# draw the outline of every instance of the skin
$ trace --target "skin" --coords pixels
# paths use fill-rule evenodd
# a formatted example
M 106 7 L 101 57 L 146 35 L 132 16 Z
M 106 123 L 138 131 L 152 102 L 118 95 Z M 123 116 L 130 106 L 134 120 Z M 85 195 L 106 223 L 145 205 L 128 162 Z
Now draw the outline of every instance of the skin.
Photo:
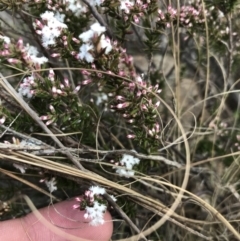
M 113 227 L 111 215 L 107 212 L 104 217 L 105 223 L 102 225 L 96 227 L 88 225 L 88 221 L 83 216 L 85 212 L 79 210 L 75 210 L 71 207 L 77 202 L 74 199 L 69 201 L 65 201 L 46 208 L 41 209 L 30 214 L 25 217 L 13 220 L 5 221 L 0 223 L 0 240 L 9 241 L 65 241 L 69 240 L 90 241 L 108 241 L 111 237 L 113 231 Z M 74 236 L 70 237 L 69 234 Z M 42 217 L 38 216 L 42 214 Z

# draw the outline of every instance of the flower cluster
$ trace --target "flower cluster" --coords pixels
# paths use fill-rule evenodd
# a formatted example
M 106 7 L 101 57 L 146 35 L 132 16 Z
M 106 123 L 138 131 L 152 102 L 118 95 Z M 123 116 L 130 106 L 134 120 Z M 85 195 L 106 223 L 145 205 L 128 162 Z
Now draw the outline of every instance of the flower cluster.
M 86 12 L 87 11 L 86 7 L 81 4 L 78 0 L 66 0 L 66 10 L 70 10 L 73 14 L 74 12 L 74 15 L 79 16 L 81 14 Z
M 57 182 L 55 177 L 50 178 L 52 179 L 47 179 L 47 178 L 40 180 L 40 182 L 44 182 L 49 190 L 50 193 L 52 193 L 52 192 L 57 190 L 57 185 L 56 187 Z
M 103 34 L 106 30 L 106 28 L 102 26 L 97 22 L 93 24 L 92 24 L 89 30 L 79 35 L 79 37 L 82 41 L 83 43 L 79 49 L 80 51 L 78 55 L 79 59 L 84 60 L 85 60 L 89 63 L 91 63 L 94 61 L 94 57 L 90 51 L 94 51 L 94 49 L 95 49 L 97 53 L 101 53 L 103 49 L 105 54 L 110 54 L 108 53 L 112 50 L 112 46 L 109 38 L 106 38 L 104 34 Z
M 157 25 L 162 26 L 160 27 L 165 27 L 169 28 L 171 26 L 171 22 L 175 21 L 179 18 L 180 25 L 182 26 L 189 27 L 187 28 L 193 27 L 194 24 L 200 24 L 204 22 L 204 15 L 203 11 L 204 11 L 202 7 L 196 8 L 192 6 L 182 6 L 180 9 L 180 14 L 176 9 L 171 6 L 168 6 L 167 11 L 165 12 L 159 9 L 158 12 L 158 16 Z
M 32 98 L 32 97 L 34 93 L 35 92 L 31 89 L 35 82 L 35 78 L 33 74 L 32 75 L 24 78 L 23 81 L 20 85 L 19 90 L 18 88 L 18 93 L 23 97 Z
M 38 20 L 37 19 L 34 25 L 34 26 L 37 30 L 36 29 L 36 33 L 40 35 L 42 40 L 42 45 L 46 48 L 47 48 L 52 45 L 55 45 L 56 43 L 56 38 L 60 37 L 61 33 L 62 35 L 63 29 L 67 29 L 67 25 L 62 22 L 63 20 L 60 14 L 55 13 L 50 11 L 46 11 L 46 12 L 40 15 L 42 22 L 41 22 Z
M 0 52 L 0 56 L 7 57 L 7 61 L 12 64 L 17 64 L 23 62 L 24 62 L 29 66 L 36 67 L 34 68 L 39 69 L 41 65 L 48 62 L 47 58 L 43 56 L 39 58 L 39 53 L 36 47 L 26 44 L 26 46 L 24 46 L 23 41 L 20 37 L 16 43 L 17 44 L 11 43 L 10 39 L 6 36 L 1 36 L 4 42 L 2 49 Z
M 146 126 L 145 128 L 144 135 L 146 139 L 146 135 L 155 139 L 159 139 L 160 128 L 158 123 L 156 121 L 157 116 L 156 113 L 157 109 L 160 105 L 160 101 L 154 101 L 154 97 L 153 93 L 158 94 L 162 91 L 160 90 L 158 85 L 154 86 L 148 85 L 140 76 L 136 76 L 134 81 L 128 83 L 124 83 L 126 89 L 128 89 L 129 93 L 127 96 L 120 95 L 116 95 L 115 100 L 116 105 L 111 105 L 111 108 L 116 110 L 121 113 L 126 122 L 132 125 L 134 129 L 139 129 L 139 127 L 144 121 Z M 135 138 L 136 136 L 135 134 L 131 134 L 127 136 L 130 138 Z M 146 116 L 150 121 L 148 126 L 146 120 Z
M 115 166 L 112 168 L 116 169 L 116 173 L 120 175 L 118 176 L 122 176 L 128 178 L 134 176 L 135 172 L 134 173 L 133 167 L 134 165 L 138 165 L 140 163 L 140 159 L 135 157 L 131 155 L 125 154 L 124 153 L 120 161 L 115 163 Z
M 90 220 L 89 224 L 93 226 L 103 225 L 104 221 L 104 214 L 107 208 L 107 204 L 105 200 L 103 200 L 102 195 L 106 194 L 105 193 L 105 189 L 98 186 L 93 186 L 86 190 L 83 196 L 81 197 L 77 197 L 76 200 L 78 203 L 73 205 L 73 208 L 76 209 L 85 210 L 84 218 L 86 219 L 90 219 Z M 113 196 L 113 200 L 117 200 L 114 198 Z
M 119 10 L 123 12 L 125 14 L 124 19 L 125 21 L 131 19 L 131 18 L 135 21 L 134 22 L 138 24 L 140 22 L 140 18 L 143 17 L 145 11 L 148 7 L 148 3 L 142 3 L 144 2 L 140 0 L 134 1 L 136 2 L 129 0 L 120 0 Z M 133 16 L 130 17 L 130 15 L 131 15 Z

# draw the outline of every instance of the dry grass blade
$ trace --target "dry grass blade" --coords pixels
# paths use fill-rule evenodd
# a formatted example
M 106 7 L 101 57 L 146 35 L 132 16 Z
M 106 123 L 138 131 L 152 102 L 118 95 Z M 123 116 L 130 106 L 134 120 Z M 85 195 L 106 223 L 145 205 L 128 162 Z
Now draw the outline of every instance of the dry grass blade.
M 81 178 L 99 183 L 103 185 L 108 187 L 113 188 L 119 192 L 128 195 L 138 203 L 143 206 L 150 210 L 155 210 L 155 213 L 162 216 L 162 213 L 167 213 L 169 209 L 164 205 L 158 201 L 150 197 L 144 195 L 121 185 L 111 181 L 94 173 L 90 172 L 87 173 L 83 171 L 67 165 L 50 161 L 50 160 L 24 152 L 2 150 L 0 154 L 0 159 L 8 159 L 22 163 L 39 167 L 58 172 L 67 175 L 77 178 Z M 226 219 L 215 209 L 213 207 L 197 196 L 185 190 L 182 190 L 187 194 L 196 201 L 205 207 L 210 213 L 230 230 L 236 237 L 240 239 L 240 235 Z M 179 190 L 182 189 L 171 184 L 148 177 L 141 177 L 141 179 L 147 181 L 154 182 L 168 186 L 171 186 Z M 173 212 L 172 218 L 186 222 L 186 221 L 194 223 L 202 223 L 202 221 L 189 220 L 174 213 Z M 141 233 L 145 236 L 157 229 L 153 226 L 146 230 Z M 128 241 L 136 239 L 139 236 L 137 235 L 131 238 L 127 239 L 121 239 L 121 241 Z M 165 217 L 169 220 L 169 215 Z
M 0 168 L 0 172 L 4 173 L 3 174 L 8 176 L 25 184 L 42 193 L 46 195 L 47 196 L 49 196 L 52 200 L 61 201 L 58 198 L 51 194 L 50 194 L 41 188 L 30 182 L 24 179 L 19 177 L 16 175 L 15 175 L 9 171 L 8 171 L 4 169 Z

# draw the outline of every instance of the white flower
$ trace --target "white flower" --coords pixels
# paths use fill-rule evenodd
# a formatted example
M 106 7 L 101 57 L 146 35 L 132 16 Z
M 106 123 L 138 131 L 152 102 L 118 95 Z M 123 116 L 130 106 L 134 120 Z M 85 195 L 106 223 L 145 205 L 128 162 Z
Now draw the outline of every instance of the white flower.
M 99 36 L 106 31 L 106 28 L 103 26 L 102 26 L 97 22 L 95 23 L 92 25 L 91 25 L 90 29 Z
M 44 181 L 50 192 L 51 193 L 56 190 L 57 190 L 57 186 L 56 185 L 57 182 L 54 176 L 53 178 L 52 178 L 48 181 L 46 180 Z
M 65 15 L 65 14 L 58 12 L 56 12 L 54 16 L 59 22 L 64 23 Z
M 38 64 L 40 65 L 49 61 L 48 60 L 47 58 L 43 56 L 44 57 L 37 57 L 37 56 L 39 53 L 36 47 L 32 46 L 28 44 L 27 44 L 25 48 L 24 47 L 24 51 L 26 51 L 26 57 L 29 58 L 30 58 L 30 59 L 34 64 Z
M 94 201 L 94 203 L 93 207 L 86 207 L 85 211 L 86 211 L 85 215 L 83 216 L 87 219 L 88 218 L 92 219 L 91 220 L 89 224 L 93 226 L 96 226 L 104 224 L 104 219 L 103 217 L 107 207 L 103 204 L 98 203 L 100 202 Z
M 13 166 L 18 169 L 19 169 L 22 174 L 24 174 L 26 169 L 28 169 L 22 165 L 14 163 Z
M 50 11 L 46 11 L 46 12 L 40 15 L 40 16 L 42 19 L 43 20 L 48 21 L 53 18 L 54 18 L 54 13 Z
M 98 186 L 93 186 L 88 189 L 92 192 L 93 195 L 101 195 L 105 194 L 105 189 Z
M 77 0 L 68 0 L 67 3 L 67 8 L 65 9 L 70 10 L 77 16 L 78 16 L 82 13 L 86 13 L 87 11 L 86 7 L 81 5 L 79 1 Z
M 117 198 L 112 195 L 109 195 L 114 202 L 118 201 L 117 200 Z
M 80 51 L 78 55 L 81 60 L 85 59 L 88 63 L 92 63 L 94 60 L 93 56 L 87 51 L 94 49 L 93 48 L 93 46 L 89 44 L 84 44 L 80 47 Z
M 104 102 L 108 100 L 108 98 L 107 94 L 103 93 L 99 93 L 97 96 L 96 105 L 98 106 Z
M 18 90 L 19 95 L 23 97 L 23 96 L 28 98 L 32 98 L 33 92 L 32 94 L 31 87 L 34 83 L 34 79 L 33 75 L 28 77 L 27 77 L 23 79 L 23 83 L 20 84 L 20 88 Z
M 118 176 L 122 176 L 128 178 L 134 176 L 135 172 L 132 170 L 127 170 L 123 168 L 119 168 L 121 167 L 117 168 L 116 173 L 120 175 Z
M 132 168 L 135 164 L 139 164 L 140 160 L 138 158 L 131 156 L 133 155 L 124 154 L 120 162 L 123 166 L 125 163 L 126 168 L 131 170 Z
M 101 48 L 101 49 L 105 49 L 105 54 L 107 54 L 112 50 L 112 46 L 110 42 L 110 40 L 105 38 L 105 35 L 102 35 L 99 43 Z
M 89 4 L 92 6 L 100 6 L 100 4 L 105 0 L 89 0 Z
M 79 35 L 79 37 L 82 41 L 86 43 L 87 42 L 91 41 L 91 39 L 95 36 L 99 36 L 106 31 L 106 28 L 103 26 L 102 26 L 97 22 L 91 25 L 89 30 Z
M 140 159 L 137 158 L 132 156 L 133 155 L 124 154 L 122 157 L 121 161 L 120 159 L 120 165 L 121 163 L 122 167 L 114 167 L 114 169 L 118 169 L 116 171 L 117 174 L 118 172 L 119 176 L 123 176 L 127 178 L 134 176 L 135 173 L 132 169 L 134 165 L 139 164 L 140 160 Z
M 122 10 L 126 13 L 129 13 L 130 12 L 130 8 L 134 5 L 131 1 L 127 0 L 121 0 L 120 5 L 120 10 Z
M 62 21 L 64 17 L 64 16 L 59 13 L 57 13 L 54 17 L 54 13 L 49 11 L 46 11 L 46 12 L 40 15 L 42 19 L 42 20 L 46 21 L 46 25 L 42 28 L 41 32 L 42 38 L 42 42 L 43 46 L 47 48 L 50 45 L 54 45 L 55 43 L 55 38 L 59 37 L 62 32 L 63 29 L 68 27 L 67 26 L 67 25 L 60 21 Z
M 91 30 L 87 30 L 89 31 L 83 32 L 83 33 L 79 35 L 79 37 L 83 42 L 87 42 L 91 40 L 94 34 L 95 33 Z
M 4 43 L 9 44 L 11 41 L 9 37 L 5 36 L 0 36 L 0 39 L 3 39 Z

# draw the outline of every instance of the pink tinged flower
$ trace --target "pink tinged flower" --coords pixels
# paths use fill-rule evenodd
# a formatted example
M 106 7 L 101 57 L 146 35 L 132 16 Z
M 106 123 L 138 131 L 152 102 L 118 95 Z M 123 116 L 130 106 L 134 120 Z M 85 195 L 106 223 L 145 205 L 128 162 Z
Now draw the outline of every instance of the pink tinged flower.
M 155 131 L 157 134 L 160 130 L 160 126 L 157 122 L 155 125 Z
M 160 103 L 160 101 L 158 101 L 155 105 L 156 108 L 159 107 Z
M 51 105 L 50 104 L 49 108 L 52 113 L 55 113 L 56 112 L 54 107 Z
M 53 123 L 54 121 L 54 119 L 50 119 L 52 120 L 48 120 L 46 123 L 47 126 Z
M 128 64 L 132 64 L 133 62 L 133 57 L 131 56 L 127 56 L 125 60 L 126 63 Z
M 60 54 L 58 53 L 55 53 L 51 54 L 51 57 L 56 58 L 56 57 L 60 57 Z
M 136 86 L 136 84 L 132 82 L 133 83 L 129 83 L 129 85 L 128 85 L 130 90 L 133 90 Z
M 152 130 L 148 130 L 149 135 L 152 136 L 153 136 L 153 131 Z
M 143 93 L 139 90 L 136 95 L 138 96 L 136 97 L 140 97 L 142 94 Z
M 117 95 L 119 96 L 116 96 L 116 100 L 125 101 L 125 97 L 121 96 Z
M 90 193 L 90 191 L 88 190 L 85 191 L 85 196 L 88 197 L 89 197 Z
M 54 85 L 52 88 L 52 91 L 54 94 L 57 93 L 57 89 Z
M 63 91 L 61 89 L 58 89 L 56 90 L 57 94 L 61 94 L 59 95 L 63 94 Z
M 5 122 L 6 118 L 4 115 L 0 120 L 0 124 L 3 124 Z
M 42 35 L 42 31 L 40 30 L 36 30 L 36 32 L 38 35 Z
M 87 70 L 83 70 L 80 72 L 84 75 L 90 75 L 90 71 L 89 73 Z
M 19 60 L 14 58 L 10 58 L 6 60 L 11 64 L 16 64 L 22 62 Z
M 76 43 L 80 43 L 80 42 L 77 38 L 73 37 L 72 40 L 72 41 Z
M 81 86 L 79 85 L 74 89 L 73 93 L 76 93 L 80 90 Z
M 86 80 L 85 79 L 82 83 L 82 85 L 86 85 L 92 82 L 92 80 L 90 79 Z
M 141 109 L 146 111 L 147 110 L 148 110 L 147 106 L 144 104 L 142 104 L 141 107 Z
M 132 134 L 128 134 L 127 137 L 129 139 L 133 139 L 137 136 L 133 134 Z
M 38 117 L 42 120 L 46 120 L 50 119 L 50 116 L 46 115 Z
M 48 78 L 52 81 L 54 81 L 54 78 L 55 74 L 52 68 L 51 70 L 50 68 Z
M 128 102 L 123 102 L 125 103 L 121 103 L 117 105 L 116 106 L 117 109 L 122 109 L 127 107 L 131 104 Z
M 9 50 L 6 49 L 0 52 L 0 53 L 2 56 L 6 56 L 10 55 L 10 54 Z
M 69 87 L 69 82 L 68 78 L 64 78 L 64 82 L 66 87 Z
M 42 23 L 38 20 L 35 20 L 36 26 L 37 26 L 42 29 L 43 27 Z
M 124 71 L 120 70 L 118 74 L 120 76 L 124 76 L 124 74 L 125 76 Z
M 16 46 L 17 46 L 18 49 L 22 50 L 23 48 L 23 40 L 20 38 L 17 42 Z
M 105 49 L 105 54 L 107 54 L 112 50 L 112 46 L 110 42 L 110 39 L 106 38 L 105 39 L 105 35 L 102 35 L 99 43 L 100 45 L 100 47 L 101 49 Z
M 135 15 L 133 16 L 134 20 L 135 23 L 139 23 L 139 18 Z
M 73 56 L 78 58 L 77 55 L 78 57 L 78 53 L 76 51 L 72 51 L 69 53 Z
M 126 122 L 130 123 L 133 123 L 134 121 L 134 119 L 131 119 Z

